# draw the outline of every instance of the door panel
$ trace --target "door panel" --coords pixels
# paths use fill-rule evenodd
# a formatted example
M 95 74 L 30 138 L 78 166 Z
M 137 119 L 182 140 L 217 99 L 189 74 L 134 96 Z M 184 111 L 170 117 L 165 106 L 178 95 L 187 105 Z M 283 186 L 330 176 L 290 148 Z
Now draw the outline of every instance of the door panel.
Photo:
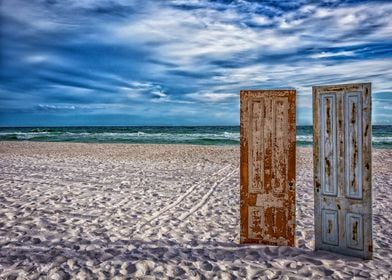
M 315 200 L 315 248 L 332 251 L 344 254 L 368 259 L 372 258 L 373 247 L 372 242 L 372 197 L 371 174 L 371 86 L 369 82 L 365 84 L 356 84 L 313 87 L 314 172 Z
M 274 131 L 272 139 L 273 145 L 272 161 L 273 165 L 272 172 L 273 172 L 272 181 L 272 189 L 273 193 L 278 195 L 286 191 L 287 179 L 287 160 L 288 162 L 287 153 L 287 130 L 288 98 L 273 98 L 273 111 Z
M 347 245 L 350 248 L 362 251 L 363 249 L 363 222 L 362 215 L 351 213 L 347 213 L 346 222 L 347 235 L 346 239 Z
M 264 184 L 264 178 L 260 174 L 264 167 L 263 162 L 263 143 L 262 139 L 263 135 L 263 127 L 264 123 L 263 119 L 264 113 L 264 104 L 263 99 L 257 99 L 252 102 L 252 107 L 251 129 L 249 135 L 251 146 L 255 148 L 251 152 L 251 158 L 252 164 L 250 168 L 250 181 L 255 182 L 250 187 L 250 193 L 257 193 L 262 191 Z
M 339 241 L 338 228 L 338 212 L 335 210 L 329 210 L 323 209 L 322 212 L 322 228 L 323 228 L 322 232 L 323 236 L 322 237 L 323 243 L 333 245 L 338 245 Z
M 346 163 L 345 161 L 346 171 L 345 177 L 346 193 L 347 197 L 352 198 L 362 199 L 362 156 L 360 152 L 362 149 L 362 136 L 361 125 L 362 127 L 361 119 L 362 121 L 361 110 L 362 106 L 361 101 L 361 92 L 356 92 L 352 93 L 345 94 L 345 110 L 344 114 L 346 127 L 345 132 L 345 155 Z
M 320 101 L 321 140 L 320 152 L 321 152 L 320 158 L 322 159 L 321 164 L 321 177 L 322 193 L 325 195 L 337 196 L 337 172 L 336 165 L 337 161 L 336 136 L 336 94 L 329 94 L 321 96 Z
M 295 225 L 295 90 L 250 90 L 241 92 L 241 208 L 241 243 L 259 243 L 277 245 L 294 245 Z

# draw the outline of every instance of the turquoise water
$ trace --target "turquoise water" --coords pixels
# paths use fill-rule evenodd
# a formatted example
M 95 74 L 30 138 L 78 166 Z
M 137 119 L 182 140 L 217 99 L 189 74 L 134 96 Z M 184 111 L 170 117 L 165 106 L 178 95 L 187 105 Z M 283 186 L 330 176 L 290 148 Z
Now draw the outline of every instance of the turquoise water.
M 0 140 L 23 141 L 67 142 L 102 143 L 138 143 L 161 144 L 189 144 L 212 145 L 238 145 L 240 139 L 239 126 L 198 126 L 188 127 L 180 126 L 160 127 L 150 126 L 128 127 L 115 127 L 110 127 L 17 127 L 0 128 Z M 392 148 L 392 126 L 373 126 L 373 146 L 380 148 Z M 297 126 L 297 146 L 312 146 L 312 126 Z

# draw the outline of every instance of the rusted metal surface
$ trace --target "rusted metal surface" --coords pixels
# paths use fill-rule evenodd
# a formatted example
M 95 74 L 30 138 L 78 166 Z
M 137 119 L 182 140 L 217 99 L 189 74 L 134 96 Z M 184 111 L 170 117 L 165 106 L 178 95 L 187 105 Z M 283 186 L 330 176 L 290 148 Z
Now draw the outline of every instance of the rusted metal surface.
M 314 145 L 313 149 L 314 157 L 315 217 L 315 249 L 320 249 L 332 251 L 348 255 L 371 259 L 373 251 L 372 238 L 372 193 L 371 170 L 371 83 L 355 84 L 313 87 L 313 121 Z
M 241 222 L 240 239 L 241 243 L 257 243 L 275 245 L 285 245 L 294 246 L 295 226 L 295 157 L 296 109 L 295 102 L 296 90 L 243 90 L 240 95 L 241 111 L 240 132 L 241 136 L 240 169 L 240 208 Z

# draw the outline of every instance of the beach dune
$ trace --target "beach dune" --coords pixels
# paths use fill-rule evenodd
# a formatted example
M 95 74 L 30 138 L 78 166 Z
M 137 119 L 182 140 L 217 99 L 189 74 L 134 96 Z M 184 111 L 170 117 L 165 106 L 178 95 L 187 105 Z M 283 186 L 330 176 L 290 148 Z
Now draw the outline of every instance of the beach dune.
M 0 148 L 0 279 L 34 279 L 38 278 L 59 279 L 124 279 L 128 278 L 229 279 L 302 279 L 308 278 L 349 279 L 391 279 L 392 269 L 392 227 L 391 222 L 392 150 L 375 149 L 373 153 L 373 171 L 374 259 L 369 261 L 322 251 L 314 251 L 312 148 L 297 148 L 297 206 L 296 247 L 249 245 L 239 245 L 239 146 L 147 145 L 13 142 L 2 141 Z

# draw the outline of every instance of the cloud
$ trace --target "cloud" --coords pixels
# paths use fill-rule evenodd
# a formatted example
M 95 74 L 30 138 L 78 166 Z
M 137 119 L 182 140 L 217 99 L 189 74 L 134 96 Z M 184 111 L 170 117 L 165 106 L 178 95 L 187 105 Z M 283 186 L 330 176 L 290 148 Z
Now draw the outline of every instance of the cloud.
M 67 110 L 74 110 L 77 108 L 73 105 L 62 105 L 44 104 L 40 104 L 37 106 L 37 110 L 44 111 L 50 111 Z
M 238 124 L 238 94 L 241 89 L 270 88 L 296 88 L 298 92 L 298 119 L 305 123 L 310 122 L 311 85 L 372 81 L 374 94 L 391 91 L 392 71 L 392 41 L 391 37 L 392 23 L 389 19 L 392 12 L 392 4 L 388 1 L 378 1 L 376 5 L 366 1 L 254 1 L 236 0 L 232 1 L 182 0 L 171 1 L 81 0 L 47 1 L 3 0 L 0 8 L 2 41 L 0 51 L 0 109 L 6 122 L 12 124 L 14 115 L 6 115 L 13 110 L 22 110 L 27 115 L 18 117 L 20 124 L 39 111 L 39 105 L 49 114 L 64 113 L 64 122 L 78 114 L 122 115 L 131 114 L 136 119 L 135 115 L 147 116 L 152 124 L 165 118 L 193 124 L 198 121 L 207 124 L 213 122 Z M 382 108 L 375 111 L 377 121 L 384 121 L 376 114 L 392 117 L 392 113 Z M 182 118 L 184 111 L 194 112 Z M 206 112 L 206 107 L 215 114 Z M 203 116 L 193 121 L 198 114 Z
M 338 52 L 320 52 L 322 53 L 310 55 L 310 57 L 315 59 L 322 58 L 328 58 L 333 57 L 346 56 L 350 57 L 355 55 L 355 52 L 351 51 L 342 51 Z
M 218 93 L 200 92 L 196 92 L 198 93 L 194 93 L 186 94 L 186 97 L 196 100 L 204 102 L 210 102 L 215 103 L 228 101 L 239 97 L 238 94 L 230 93 Z

